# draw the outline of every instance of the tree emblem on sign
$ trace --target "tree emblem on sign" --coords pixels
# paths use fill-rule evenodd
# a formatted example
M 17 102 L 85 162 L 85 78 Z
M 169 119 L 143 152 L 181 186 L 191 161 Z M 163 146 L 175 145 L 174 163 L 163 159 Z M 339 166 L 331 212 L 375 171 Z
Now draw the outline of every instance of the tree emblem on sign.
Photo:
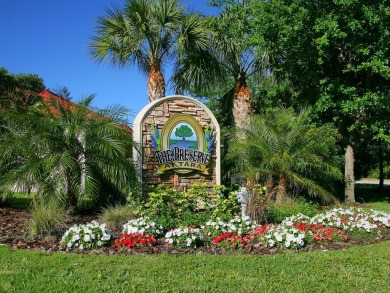
M 185 140 L 186 137 L 190 137 L 194 134 L 191 128 L 187 125 L 183 124 L 178 128 L 176 129 L 175 134 L 176 137 L 182 137 L 182 140 Z

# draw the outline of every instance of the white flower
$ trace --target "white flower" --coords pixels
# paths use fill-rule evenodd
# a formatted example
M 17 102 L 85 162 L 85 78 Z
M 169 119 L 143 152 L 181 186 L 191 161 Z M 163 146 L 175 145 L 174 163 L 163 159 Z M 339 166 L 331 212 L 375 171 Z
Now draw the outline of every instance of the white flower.
M 282 242 L 283 239 L 281 234 L 277 233 L 274 234 L 276 240 L 279 242 Z

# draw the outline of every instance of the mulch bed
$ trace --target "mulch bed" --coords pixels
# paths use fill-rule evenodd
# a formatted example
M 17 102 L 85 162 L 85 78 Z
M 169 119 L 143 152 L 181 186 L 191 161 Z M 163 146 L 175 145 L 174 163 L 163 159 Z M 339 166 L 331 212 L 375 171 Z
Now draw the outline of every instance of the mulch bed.
M 60 237 L 33 237 L 30 235 L 29 222 L 30 215 L 28 210 L 7 208 L 8 207 L 0 207 L 0 245 L 6 245 L 15 249 L 30 249 L 48 252 L 66 252 L 67 250 L 59 245 Z M 277 248 L 268 248 L 257 244 L 253 245 L 249 251 L 225 251 L 214 248 L 182 249 L 175 248 L 163 243 L 154 247 L 137 248 L 124 251 L 117 251 L 108 247 L 89 251 L 76 251 L 80 253 L 93 255 L 98 254 L 106 254 L 110 255 L 119 254 L 148 254 L 163 253 L 176 255 L 177 254 L 193 254 L 197 255 L 210 254 L 255 254 L 260 255 L 287 252 Z M 337 243 L 326 242 L 308 246 L 298 250 L 299 252 L 303 252 L 319 250 L 335 250 L 348 248 L 352 246 L 376 243 L 380 241 L 386 241 L 390 240 L 390 229 L 385 229 L 382 233 L 383 238 L 379 240 L 368 239 L 351 240 L 347 243 L 343 242 Z M 69 219 L 69 226 L 75 224 L 86 223 L 99 218 L 96 214 L 91 213 L 89 214 L 83 214 L 71 215 Z M 288 250 L 288 252 L 296 252 L 293 250 Z

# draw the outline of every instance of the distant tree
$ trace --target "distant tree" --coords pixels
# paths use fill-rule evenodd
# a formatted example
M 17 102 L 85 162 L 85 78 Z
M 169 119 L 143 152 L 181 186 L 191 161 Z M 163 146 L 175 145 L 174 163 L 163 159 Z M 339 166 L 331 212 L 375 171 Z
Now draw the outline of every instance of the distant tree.
M 163 70 L 164 65 L 170 62 L 174 64 L 186 56 L 188 50 L 205 50 L 209 44 L 207 35 L 203 29 L 201 16 L 191 13 L 185 13 L 183 7 L 179 4 L 179 0 L 126 0 L 123 9 L 107 10 L 107 16 L 98 18 L 97 30 L 90 46 L 92 57 L 99 62 L 108 61 L 112 64 L 122 67 L 131 64 L 136 64 L 141 71 L 148 75 L 148 98 L 150 102 L 165 96 L 166 85 Z
M 180 127 L 175 130 L 175 136 L 178 137 L 182 137 L 183 140 L 185 140 L 185 137 L 191 137 L 193 134 L 193 132 L 191 128 L 186 125 L 181 125 Z
M 33 105 L 41 100 L 39 93 L 46 88 L 45 87 L 43 79 L 38 76 L 34 74 L 21 74 L 15 75 L 10 73 L 4 68 L 0 68 L 0 109 L 15 109 L 22 110 L 28 107 Z

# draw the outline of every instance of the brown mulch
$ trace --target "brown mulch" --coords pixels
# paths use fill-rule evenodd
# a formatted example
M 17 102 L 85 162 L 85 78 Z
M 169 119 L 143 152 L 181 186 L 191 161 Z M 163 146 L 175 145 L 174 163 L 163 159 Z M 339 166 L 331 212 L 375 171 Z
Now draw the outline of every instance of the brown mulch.
M 30 235 L 29 222 L 30 215 L 28 210 L 8 208 L 9 207 L 0 207 L 0 245 L 6 245 L 12 248 L 25 249 L 30 249 L 48 252 L 64 252 L 67 250 L 61 247 L 59 243 L 62 236 L 54 237 L 33 237 Z M 208 248 L 203 247 L 195 249 L 180 249 L 171 247 L 162 243 L 154 247 L 150 247 L 131 249 L 124 251 L 118 251 L 108 247 L 89 251 L 79 251 L 76 253 L 93 254 L 106 254 L 110 255 L 117 254 L 148 254 L 163 253 L 176 255 L 177 254 L 193 254 L 197 255 L 210 254 L 255 254 L 259 255 L 281 253 L 282 250 L 275 248 L 268 248 L 255 243 L 249 251 L 226 251 L 217 249 L 212 247 Z M 321 243 L 303 248 L 298 250 L 301 252 L 319 250 L 331 250 L 344 249 L 352 246 L 376 243 L 380 241 L 386 241 L 390 240 L 390 229 L 385 229 L 382 233 L 383 238 L 379 240 L 367 239 L 352 240 L 348 242 L 332 243 Z M 69 227 L 75 224 L 86 223 L 98 219 L 98 215 L 89 213 L 91 214 L 79 214 L 71 215 L 68 221 Z
M 0 244 L 5 244 L 13 248 L 32 249 L 46 251 L 50 252 L 55 251 L 64 251 L 59 244 L 61 237 L 31 237 L 29 224 L 30 214 L 28 210 L 20 209 L 16 209 L 5 207 L 0 207 Z M 97 218 L 97 216 L 92 214 L 87 214 L 85 215 L 71 215 L 67 223 L 69 227 L 74 224 L 85 223 Z

